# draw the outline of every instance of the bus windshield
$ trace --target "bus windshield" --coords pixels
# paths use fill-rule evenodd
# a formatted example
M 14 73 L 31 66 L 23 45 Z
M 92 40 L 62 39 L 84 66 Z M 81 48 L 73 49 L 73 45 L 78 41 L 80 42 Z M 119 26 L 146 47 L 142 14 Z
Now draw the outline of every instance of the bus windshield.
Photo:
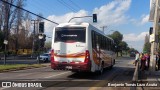
M 56 28 L 55 31 L 55 38 L 54 42 L 81 42 L 85 43 L 86 32 L 86 28 L 82 27 L 81 28 L 79 27 L 73 27 L 75 28 L 71 27 L 73 28 Z

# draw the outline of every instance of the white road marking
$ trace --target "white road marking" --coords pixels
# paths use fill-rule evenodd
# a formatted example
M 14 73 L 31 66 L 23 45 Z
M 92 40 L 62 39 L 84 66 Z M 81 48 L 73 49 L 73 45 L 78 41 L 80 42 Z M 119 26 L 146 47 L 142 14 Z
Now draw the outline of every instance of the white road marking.
M 69 71 L 65 72 L 59 74 L 53 75 L 46 77 L 43 78 L 49 78 L 58 76 L 71 72 Z

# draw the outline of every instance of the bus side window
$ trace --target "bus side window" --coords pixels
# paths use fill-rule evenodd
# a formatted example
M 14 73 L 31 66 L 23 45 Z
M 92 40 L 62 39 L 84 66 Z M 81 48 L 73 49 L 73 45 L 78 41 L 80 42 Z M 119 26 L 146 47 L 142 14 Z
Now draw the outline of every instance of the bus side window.
M 106 39 L 107 45 L 107 50 L 109 50 L 109 42 L 108 38 Z
M 102 35 L 99 34 L 99 44 L 101 50 L 102 48 Z
M 92 31 L 92 48 L 94 48 L 95 50 L 96 46 L 96 42 L 95 33 L 96 32 Z
M 105 51 L 105 37 L 103 35 L 103 40 L 102 45 L 103 43 L 103 48 Z
M 111 49 L 113 52 L 113 48 L 114 46 L 112 40 L 111 42 Z
M 109 50 L 111 50 L 111 40 L 108 41 L 109 45 Z
M 102 42 L 101 40 L 102 46 L 103 51 L 104 49 L 104 36 L 102 36 Z
M 107 38 L 105 36 L 105 42 L 104 40 L 105 44 L 105 50 L 107 50 L 107 41 L 106 43 Z
M 111 39 L 111 51 L 113 51 L 113 43 Z
M 99 41 L 98 37 L 98 34 L 96 32 L 96 48 L 98 44 L 98 39 Z

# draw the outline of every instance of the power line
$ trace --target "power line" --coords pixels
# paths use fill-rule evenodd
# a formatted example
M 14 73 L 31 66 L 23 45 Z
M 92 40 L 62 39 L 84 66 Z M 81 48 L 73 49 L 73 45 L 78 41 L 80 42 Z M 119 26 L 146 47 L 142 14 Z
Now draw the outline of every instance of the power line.
M 81 9 L 81 7 L 77 4 L 71 0 L 69 0 L 71 3 L 79 9 Z
M 62 0 L 58 0 L 58 2 L 62 4 L 72 11 L 75 12 L 76 12 L 76 10 L 68 4 Z
M 0 0 L 3 2 L 10 5 L 20 9 L 32 14 L 46 20 L 55 24 L 59 25 L 59 24 L 55 22 L 41 16 L 32 12 L 20 7 L 15 5 L 3 0 Z
M 49 5 L 47 5 L 47 2 L 40 3 L 39 1 L 41 0 L 32 0 L 32 3 L 29 3 L 33 5 L 31 6 L 35 6 L 34 7 L 39 9 L 41 11 L 45 11 L 46 13 L 46 11 L 50 13 L 51 13 L 55 12 L 52 7 L 51 9 Z M 44 5 L 46 5 L 45 7 L 44 9 Z
M 108 26 L 103 26 L 99 28 L 103 28 L 102 29 L 104 33 L 105 28 L 108 28 Z

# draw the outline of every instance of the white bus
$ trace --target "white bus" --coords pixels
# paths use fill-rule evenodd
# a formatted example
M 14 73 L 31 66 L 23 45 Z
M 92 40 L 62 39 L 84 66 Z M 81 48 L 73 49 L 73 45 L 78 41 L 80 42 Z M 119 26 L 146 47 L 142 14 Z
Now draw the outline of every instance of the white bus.
M 90 24 L 88 23 L 74 24 L 76 23 L 64 23 L 66 24 L 61 24 L 55 27 L 53 31 L 52 43 L 51 48 L 52 46 L 51 57 L 51 67 L 52 69 L 61 70 L 67 69 L 68 70 L 75 71 L 73 72 L 80 71 L 95 72 L 97 71 L 101 73 L 103 72 L 103 69 L 108 67 L 112 68 L 115 62 L 114 42 L 113 39 L 112 39 L 108 37 L 101 31 Z

